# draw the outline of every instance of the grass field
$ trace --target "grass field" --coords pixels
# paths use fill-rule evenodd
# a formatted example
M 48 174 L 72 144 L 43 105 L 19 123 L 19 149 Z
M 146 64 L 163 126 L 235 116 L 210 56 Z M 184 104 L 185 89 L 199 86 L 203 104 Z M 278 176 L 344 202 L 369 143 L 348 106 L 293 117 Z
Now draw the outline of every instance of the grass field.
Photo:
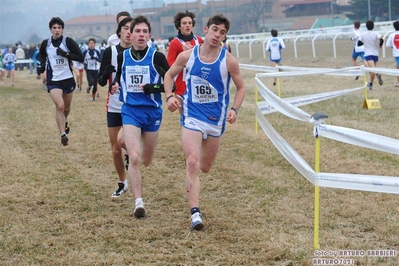
M 201 174 L 201 207 L 206 230 L 199 232 L 190 230 L 190 216 L 184 184 L 185 169 L 180 137 L 180 127 L 177 114 L 165 110 L 154 162 L 147 168 L 143 168 L 143 197 L 146 203 L 146 218 L 138 220 L 133 216 L 134 200 L 131 190 L 119 199 L 110 199 L 117 186 L 117 176 L 113 166 L 106 125 L 105 101 L 106 89 L 100 88 L 101 97 L 93 104 L 89 94 L 75 92 L 69 119 L 71 129 L 69 146 L 62 147 L 54 118 L 55 110 L 48 93 L 41 89 L 41 83 L 26 70 L 16 73 L 16 86 L 10 88 L 8 78 L 0 88 L 0 211 L 0 265 L 312 265 L 312 259 L 318 257 L 313 247 L 313 206 L 314 186 L 298 173 L 280 154 L 261 130 L 255 134 L 254 106 L 255 96 L 254 72 L 243 71 L 248 93 L 235 124 L 228 125 L 216 161 L 209 174 Z M 399 218 L 398 195 L 334 189 L 321 188 L 320 249 L 327 252 L 343 251 L 396 250 L 396 256 L 350 256 L 341 258 L 353 259 L 354 265 L 399 265 Z M 321 111 L 329 115 L 328 124 L 349 127 L 399 139 L 398 111 L 399 107 L 399 89 L 394 87 L 396 77 L 384 77 L 384 85 L 369 92 L 369 97 L 380 99 L 382 110 L 362 110 L 363 96 L 362 92 L 303 107 L 309 113 Z M 321 139 L 321 171 L 328 172 L 399 176 L 399 160 L 397 156 Z M 306 76 L 281 79 L 282 97 L 329 91 L 362 86 L 363 80 L 355 81 L 353 77 Z M 267 117 L 274 127 L 305 159 L 310 165 L 314 166 L 314 142 L 311 125 L 305 125 L 278 114 L 272 114 Z M 322 55 L 315 59 L 309 55 L 294 59 L 288 49 L 282 63 L 289 66 L 328 67 L 346 67 L 351 65 L 350 54 L 342 53 L 336 60 L 330 55 Z M 270 65 L 257 53 L 252 59 L 246 57 L 240 58 L 240 63 Z M 380 67 L 394 68 L 394 61 L 390 55 L 381 61 Z M 263 81 L 271 87 L 272 79 Z

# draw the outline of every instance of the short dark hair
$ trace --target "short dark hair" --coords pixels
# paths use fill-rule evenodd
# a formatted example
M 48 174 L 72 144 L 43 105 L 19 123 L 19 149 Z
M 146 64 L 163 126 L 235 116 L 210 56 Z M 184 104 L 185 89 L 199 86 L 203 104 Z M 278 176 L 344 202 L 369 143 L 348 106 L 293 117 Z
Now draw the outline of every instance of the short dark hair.
M 373 30 L 374 26 L 374 22 L 371 20 L 367 20 L 366 23 L 366 28 L 369 30 Z
M 89 38 L 87 42 L 88 44 L 90 41 L 94 41 L 92 42 L 96 43 L 96 39 L 94 38 Z
M 271 32 L 272 37 L 277 37 L 278 33 L 279 32 L 275 29 L 272 29 Z
M 398 20 L 394 22 L 393 21 L 393 26 L 397 32 L 398 30 L 399 32 L 399 20 Z
M 223 15 L 222 14 L 218 14 L 213 16 L 208 19 L 207 26 L 208 28 L 213 24 L 217 25 L 224 24 L 224 25 L 225 26 L 227 33 L 230 27 L 230 23 L 228 19 Z
M 131 17 L 130 13 L 127 11 L 122 11 L 118 13 L 116 17 L 116 21 L 118 22 L 119 18 L 122 16 Z
M 49 28 L 51 29 L 53 25 L 58 24 L 60 25 L 63 30 L 64 28 L 64 23 L 62 19 L 58 17 L 54 17 L 50 20 L 49 24 Z
M 120 34 L 123 26 L 124 27 L 127 23 L 129 23 L 134 19 L 130 17 L 127 17 L 123 19 L 118 25 L 118 27 L 116 31 L 116 35 L 120 38 Z
M 179 12 L 175 14 L 174 19 L 174 24 L 176 29 L 179 30 L 180 25 L 181 23 L 181 19 L 185 17 L 190 17 L 192 20 L 192 24 L 194 28 L 195 24 L 195 19 L 196 15 L 193 13 L 187 10 L 184 12 Z
M 131 34 L 132 33 L 134 28 L 137 24 L 144 23 L 148 26 L 149 30 L 149 33 L 151 33 L 151 26 L 149 20 L 144 16 L 140 15 L 134 18 L 133 19 L 131 23 L 130 30 Z

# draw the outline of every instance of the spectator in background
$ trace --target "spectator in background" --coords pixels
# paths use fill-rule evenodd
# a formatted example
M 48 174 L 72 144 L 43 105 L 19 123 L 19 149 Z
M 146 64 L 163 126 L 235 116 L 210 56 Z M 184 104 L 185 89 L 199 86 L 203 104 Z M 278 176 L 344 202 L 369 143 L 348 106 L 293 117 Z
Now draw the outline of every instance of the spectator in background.
M 85 52 L 87 48 L 87 45 L 82 42 L 81 43 L 79 46 L 81 52 L 83 55 L 84 50 Z
M 3 51 L 0 51 L 0 84 L 2 85 L 4 84 L 3 80 L 4 74 L 6 70 L 5 68 L 5 64 L 3 62 Z
M 266 51 L 270 51 L 270 57 L 271 65 L 274 67 L 281 65 L 282 55 L 281 50 L 285 48 L 285 46 L 284 42 L 281 38 L 277 37 L 278 35 L 278 31 L 272 28 L 271 32 L 272 38 L 268 40 L 266 47 Z M 277 78 L 275 77 L 274 79 L 273 86 L 277 85 L 276 84 Z
M 148 40 L 147 44 L 150 48 L 151 47 L 157 51 L 159 50 L 157 44 L 155 42 L 154 38 L 150 38 L 152 39 Z
M 389 47 L 393 49 L 393 56 L 395 60 L 397 69 L 399 69 L 399 20 L 396 21 L 392 23 L 395 30 L 395 32 L 391 34 L 390 35 L 386 43 L 386 47 Z M 397 78 L 397 82 L 395 85 L 395 87 L 399 87 L 399 75 Z
M 4 57 L 8 52 L 9 50 L 9 46 L 6 46 L 3 51 L 3 59 Z M 9 78 L 9 75 L 7 71 L 7 78 Z
M 100 55 L 101 53 L 101 58 L 103 58 L 103 56 L 104 52 L 107 47 L 107 44 L 105 40 L 103 40 L 103 43 L 102 41 L 100 48 L 99 46 Z
M 28 59 L 32 59 L 32 62 L 27 63 L 29 64 L 30 75 L 31 74 L 33 74 L 33 70 L 35 65 L 33 61 L 33 56 L 36 51 L 38 51 L 38 50 L 35 45 L 36 44 L 32 43 L 29 48 L 28 53 L 27 59 L 28 57 Z
M 33 63 L 36 69 L 37 79 L 40 79 L 41 78 L 40 69 L 41 66 L 39 58 L 38 58 L 40 46 L 42 44 L 38 44 L 38 46 L 33 55 L 32 56 Z
M 113 34 L 110 36 L 109 37 L 107 42 L 107 46 L 118 45 L 120 42 L 120 40 L 117 34 Z M 117 27 L 122 20 L 127 17 L 131 17 L 129 12 L 125 11 L 122 11 L 118 13 L 116 17 Z
M 6 46 L 3 51 L 3 56 L 5 56 L 8 52 L 8 50 L 9 46 Z
M 165 45 L 165 53 L 167 53 L 169 49 L 170 43 L 174 38 L 174 36 L 169 36 L 168 39 L 168 41 Z
M 227 36 L 221 43 L 222 48 L 227 50 L 227 51 L 231 53 L 231 48 L 229 42 L 227 40 Z
M 17 47 L 15 54 L 17 60 L 24 60 L 25 58 L 25 51 L 23 50 L 21 45 L 18 45 L 18 49 Z M 23 63 L 18 63 L 16 67 L 17 69 L 18 67 L 20 71 L 22 71 L 24 67 Z

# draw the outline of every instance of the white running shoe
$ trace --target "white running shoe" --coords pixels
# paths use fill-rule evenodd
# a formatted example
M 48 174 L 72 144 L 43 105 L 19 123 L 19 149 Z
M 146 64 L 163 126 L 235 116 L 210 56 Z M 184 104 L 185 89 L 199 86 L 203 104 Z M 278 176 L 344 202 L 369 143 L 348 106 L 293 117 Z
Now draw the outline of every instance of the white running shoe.
M 195 212 L 191 217 L 192 222 L 191 223 L 191 228 L 194 230 L 200 231 L 201 230 L 204 228 L 204 225 L 202 221 L 202 216 L 200 212 Z
M 145 202 L 141 201 L 137 203 L 136 202 L 135 210 L 134 208 L 134 213 L 135 217 L 140 218 L 145 217 L 145 212 L 144 203 Z

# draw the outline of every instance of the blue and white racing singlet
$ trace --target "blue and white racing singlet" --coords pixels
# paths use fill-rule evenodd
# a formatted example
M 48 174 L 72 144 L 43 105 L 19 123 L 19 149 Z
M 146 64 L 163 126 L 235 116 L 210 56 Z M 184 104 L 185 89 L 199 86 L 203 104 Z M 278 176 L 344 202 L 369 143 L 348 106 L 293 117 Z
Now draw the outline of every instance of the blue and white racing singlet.
M 123 51 L 123 60 L 121 78 L 121 91 L 120 100 L 127 104 L 136 106 L 161 107 L 162 105 L 161 93 L 153 93 L 149 95 L 145 95 L 143 90 L 138 86 L 141 84 L 161 84 L 161 76 L 156 70 L 153 64 L 153 58 L 156 50 L 150 47 L 149 46 L 146 54 L 141 60 L 135 60 L 131 54 L 131 48 Z
M 218 57 L 213 63 L 205 63 L 200 60 L 199 53 L 200 45 L 196 45 L 193 49 L 186 66 L 185 80 L 187 88 L 183 98 L 183 117 L 192 117 L 214 125 L 224 125 L 226 120 L 227 110 L 229 103 L 230 91 L 229 93 L 230 78 L 231 78 L 227 70 L 226 59 L 226 53 L 229 52 L 225 49 L 221 49 Z

